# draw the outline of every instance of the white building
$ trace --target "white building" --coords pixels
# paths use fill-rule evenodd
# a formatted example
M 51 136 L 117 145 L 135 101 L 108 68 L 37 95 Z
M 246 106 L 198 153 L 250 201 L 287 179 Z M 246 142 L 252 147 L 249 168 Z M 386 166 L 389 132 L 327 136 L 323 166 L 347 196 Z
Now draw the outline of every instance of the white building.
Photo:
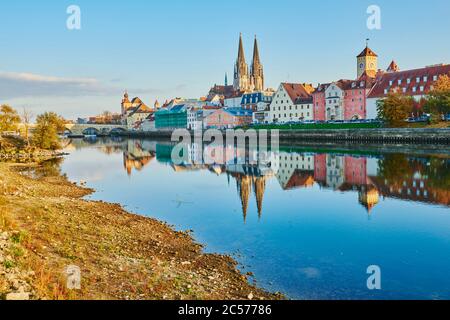
M 326 120 L 344 120 L 344 104 L 345 92 L 342 87 L 342 83 L 338 81 L 339 82 L 334 82 L 330 84 L 327 88 L 325 92 L 326 109 Z
M 270 122 L 277 123 L 284 123 L 294 121 L 294 122 L 310 120 L 314 120 L 313 103 L 313 98 L 311 94 L 314 90 L 311 84 L 287 83 L 281 83 L 273 98 L 271 105 L 270 103 L 269 116 Z

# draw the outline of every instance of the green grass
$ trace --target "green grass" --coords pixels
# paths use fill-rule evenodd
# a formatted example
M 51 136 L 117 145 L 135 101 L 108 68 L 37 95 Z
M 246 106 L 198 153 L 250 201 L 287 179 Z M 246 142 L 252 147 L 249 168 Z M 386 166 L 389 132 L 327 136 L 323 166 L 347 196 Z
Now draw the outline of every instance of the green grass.
M 322 124 L 308 124 L 276 125 L 267 125 L 253 126 L 252 129 L 265 129 L 270 130 L 274 129 L 283 130 L 306 130 L 341 129 L 366 129 L 381 128 L 380 124 L 372 123 L 351 123 L 333 124 L 326 123 Z

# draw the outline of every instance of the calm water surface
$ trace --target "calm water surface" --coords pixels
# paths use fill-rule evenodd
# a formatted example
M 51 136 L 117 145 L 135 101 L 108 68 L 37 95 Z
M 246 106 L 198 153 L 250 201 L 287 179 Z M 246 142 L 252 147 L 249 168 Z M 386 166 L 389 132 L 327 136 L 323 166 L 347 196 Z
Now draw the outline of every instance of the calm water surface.
M 63 163 L 62 170 L 72 181 L 84 181 L 98 191 L 89 198 L 123 204 L 130 211 L 169 222 L 179 230 L 193 230 L 195 239 L 205 245 L 207 252 L 230 254 L 238 261 L 243 272 L 252 272 L 258 285 L 272 291 L 279 291 L 295 299 L 450 299 L 450 159 L 445 156 L 417 156 L 401 154 L 377 154 L 365 155 L 359 151 L 340 153 L 315 150 L 283 150 L 276 154 L 277 170 L 266 166 L 234 165 L 218 166 L 198 164 L 199 147 L 191 145 L 182 165 L 173 165 L 170 157 L 173 146 L 166 142 L 115 139 L 111 140 L 74 140 L 67 150 L 71 153 Z M 382 273 L 382 291 L 367 290 L 367 268 L 372 265 L 380 266 Z M 248 158 L 251 152 L 240 150 L 232 152 L 226 147 L 224 153 L 228 160 Z

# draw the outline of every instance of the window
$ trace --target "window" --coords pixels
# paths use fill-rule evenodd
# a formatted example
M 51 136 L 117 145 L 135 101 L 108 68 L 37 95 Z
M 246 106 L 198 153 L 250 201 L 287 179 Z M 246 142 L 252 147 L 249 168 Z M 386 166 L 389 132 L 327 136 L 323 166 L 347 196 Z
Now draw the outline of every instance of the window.
M 391 79 L 389 82 L 390 87 L 391 86 L 393 85 L 393 81 Z
M 406 93 L 406 88 L 404 88 L 402 89 L 403 93 Z
M 401 85 L 402 83 L 402 79 L 399 79 L 398 81 L 398 85 Z
M 412 90 L 414 92 L 418 91 L 417 90 L 416 87 L 413 87 Z
M 423 92 L 424 90 L 424 86 L 420 86 L 420 91 Z
M 384 94 L 388 94 L 388 89 L 384 89 Z
M 424 76 L 423 81 L 426 82 L 428 81 L 428 77 L 426 76 Z
M 420 77 L 417 77 L 416 80 L 417 83 L 421 82 L 420 81 Z
M 407 84 L 410 84 L 411 83 L 411 79 L 409 77 L 407 80 Z
M 433 81 L 437 81 L 438 80 L 438 76 L 436 75 L 433 76 Z

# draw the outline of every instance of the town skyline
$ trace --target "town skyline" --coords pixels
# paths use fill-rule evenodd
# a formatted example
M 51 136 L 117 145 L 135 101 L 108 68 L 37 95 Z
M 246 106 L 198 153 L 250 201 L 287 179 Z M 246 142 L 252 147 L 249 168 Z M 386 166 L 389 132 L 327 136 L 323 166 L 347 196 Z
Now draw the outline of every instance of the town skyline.
M 99 24 L 106 16 L 98 13 L 102 6 L 79 1 L 82 12 L 82 29 L 78 31 L 69 31 L 57 26 L 58 19 L 64 22 L 66 17 L 62 6 L 55 7 L 45 1 L 39 12 L 46 9 L 42 16 L 50 19 L 34 30 L 9 25 L 4 38 L 13 48 L 22 49 L 20 54 L 4 51 L 0 53 L 0 57 L 4 64 L 0 68 L 0 99 L 20 109 L 27 107 L 36 114 L 45 110 L 55 111 L 70 119 L 98 114 L 105 110 L 116 111 L 118 98 L 122 96 L 124 89 L 151 105 L 157 99 L 161 102 L 175 97 L 196 98 L 207 95 L 209 88 L 215 84 L 223 84 L 226 72 L 231 83 L 237 47 L 237 36 L 242 33 L 247 59 L 250 52 L 255 33 L 258 37 L 261 57 L 264 68 L 266 87 L 277 89 L 280 82 L 306 82 L 315 85 L 340 79 L 354 79 L 354 58 L 365 44 L 365 38 L 371 38 L 370 45 L 380 56 L 379 68 L 385 70 L 393 58 L 397 61 L 401 69 L 413 69 L 449 61 L 445 53 L 450 51 L 450 45 L 441 40 L 448 30 L 448 26 L 439 19 L 433 18 L 433 29 L 424 17 L 411 25 L 408 31 L 399 31 L 397 26 L 419 15 L 423 4 L 409 4 L 409 14 L 400 15 L 397 6 L 380 0 L 383 22 L 381 30 L 368 30 L 366 24 L 368 3 L 359 3 L 345 8 L 333 3 L 326 4 L 338 13 L 358 17 L 355 21 L 339 21 L 345 36 L 328 36 L 332 30 L 321 27 L 313 18 L 319 16 L 325 5 L 304 5 L 310 14 L 300 16 L 310 22 L 311 34 L 304 38 L 303 45 L 292 43 L 292 33 L 277 25 L 270 28 L 254 21 L 254 16 L 247 22 L 241 21 L 228 28 L 220 28 L 219 32 L 202 31 L 197 22 L 188 26 L 196 31 L 183 39 L 178 38 L 173 27 L 164 32 L 145 27 L 139 29 L 118 23 L 123 32 L 113 35 L 111 30 L 102 29 Z M 60 43 L 57 47 L 47 38 L 40 40 L 45 44 L 33 51 L 26 52 L 20 39 L 29 41 L 31 46 L 37 42 L 30 38 L 45 30 L 53 32 Z M 151 50 L 145 55 L 141 52 L 126 54 L 128 48 L 136 45 L 148 49 L 148 41 L 141 41 L 140 35 L 144 39 L 155 38 L 156 49 Z M 407 39 L 406 34 L 422 35 L 423 44 L 406 43 L 397 39 Z M 438 17 L 449 5 L 443 1 L 438 1 L 431 9 Z M 133 1 L 128 7 L 136 16 L 147 5 Z M 58 59 L 50 59 L 48 53 L 51 48 L 62 56 Z M 165 6 L 157 3 L 154 10 L 164 14 Z M 24 13 L 30 23 L 37 21 L 28 13 Z M 21 8 L 20 3 L 11 7 L 10 13 Z M 225 15 L 232 9 L 227 7 L 219 15 Z M 278 16 L 282 13 L 274 9 L 270 14 Z M 198 10 L 201 1 L 191 5 Z M 111 13 L 119 10 L 112 5 L 110 9 Z M 126 53 L 118 56 L 119 47 Z M 203 50 L 186 50 L 190 46 Z M 267 10 L 264 4 L 257 12 Z M 92 47 L 92 51 L 85 51 L 88 44 Z M 10 18 L 5 17 L 2 22 L 7 24 Z M 124 19 L 129 18 L 129 13 L 123 13 Z M 92 17 L 98 17 L 97 23 L 93 23 Z M 104 38 L 98 41 L 101 30 Z M 293 23 L 287 21 L 285 28 Z M 424 36 L 432 31 L 433 36 Z M 102 51 L 100 43 L 106 45 Z M 242 9 L 250 6 L 244 3 Z M 301 36 L 299 30 L 293 33 Z

